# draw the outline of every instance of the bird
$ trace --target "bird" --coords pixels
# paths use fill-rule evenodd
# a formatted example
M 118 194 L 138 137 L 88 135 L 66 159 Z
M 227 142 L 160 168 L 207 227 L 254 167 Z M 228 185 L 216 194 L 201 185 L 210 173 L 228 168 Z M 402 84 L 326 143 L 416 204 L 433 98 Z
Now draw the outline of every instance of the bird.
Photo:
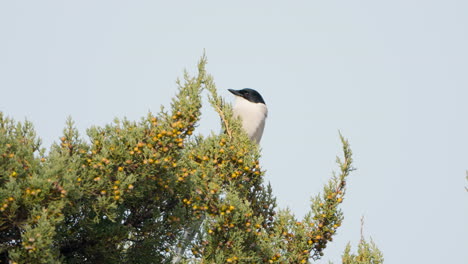
M 228 89 L 228 91 L 235 95 L 235 100 L 233 110 L 234 117 L 240 117 L 242 121 L 242 126 L 245 131 L 248 135 L 251 140 L 258 144 L 262 137 L 264 131 L 265 123 L 268 114 L 268 110 L 265 102 L 260 94 L 255 89 L 245 88 L 240 90 Z

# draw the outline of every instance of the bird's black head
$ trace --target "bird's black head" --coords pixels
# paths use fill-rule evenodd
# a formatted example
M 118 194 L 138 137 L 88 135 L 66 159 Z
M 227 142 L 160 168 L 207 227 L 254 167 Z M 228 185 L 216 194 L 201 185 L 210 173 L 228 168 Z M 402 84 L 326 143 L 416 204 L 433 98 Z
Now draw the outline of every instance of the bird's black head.
M 255 90 L 248 88 L 243 88 L 245 89 L 238 90 L 228 89 L 228 91 L 229 91 L 235 95 L 238 96 L 242 97 L 249 101 L 253 103 L 261 103 L 265 104 L 265 102 L 260 94 Z

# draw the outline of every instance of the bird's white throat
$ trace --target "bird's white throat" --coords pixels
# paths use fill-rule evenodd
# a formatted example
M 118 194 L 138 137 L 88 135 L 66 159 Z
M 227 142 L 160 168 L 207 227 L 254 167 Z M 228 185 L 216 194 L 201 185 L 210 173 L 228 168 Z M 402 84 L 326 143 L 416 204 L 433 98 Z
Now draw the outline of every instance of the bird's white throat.
M 265 124 L 265 120 L 267 116 L 268 112 L 266 105 L 262 103 L 253 103 L 241 97 L 237 96 L 235 102 L 233 109 L 235 117 L 239 116 L 242 120 L 243 129 L 247 132 L 248 136 L 257 143 L 259 143 L 261 139 L 263 132 Z

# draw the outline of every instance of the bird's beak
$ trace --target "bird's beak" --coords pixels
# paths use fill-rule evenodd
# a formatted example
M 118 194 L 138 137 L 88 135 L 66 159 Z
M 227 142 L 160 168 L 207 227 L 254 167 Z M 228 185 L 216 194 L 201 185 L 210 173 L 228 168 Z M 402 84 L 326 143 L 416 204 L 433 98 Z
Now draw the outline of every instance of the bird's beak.
M 228 89 L 228 91 L 237 96 L 241 96 L 241 95 L 238 90 L 230 89 Z

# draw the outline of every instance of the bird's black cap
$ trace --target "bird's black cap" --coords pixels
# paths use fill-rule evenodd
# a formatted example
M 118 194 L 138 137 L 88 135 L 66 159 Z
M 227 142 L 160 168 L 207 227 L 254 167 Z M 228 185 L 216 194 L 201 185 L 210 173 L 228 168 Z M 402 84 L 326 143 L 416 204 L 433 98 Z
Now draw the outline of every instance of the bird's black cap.
M 261 103 L 265 104 L 265 102 L 262 97 L 256 90 L 248 88 L 243 88 L 245 89 L 238 90 L 228 89 L 232 94 L 242 97 L 251 102 L 256 103 Z

